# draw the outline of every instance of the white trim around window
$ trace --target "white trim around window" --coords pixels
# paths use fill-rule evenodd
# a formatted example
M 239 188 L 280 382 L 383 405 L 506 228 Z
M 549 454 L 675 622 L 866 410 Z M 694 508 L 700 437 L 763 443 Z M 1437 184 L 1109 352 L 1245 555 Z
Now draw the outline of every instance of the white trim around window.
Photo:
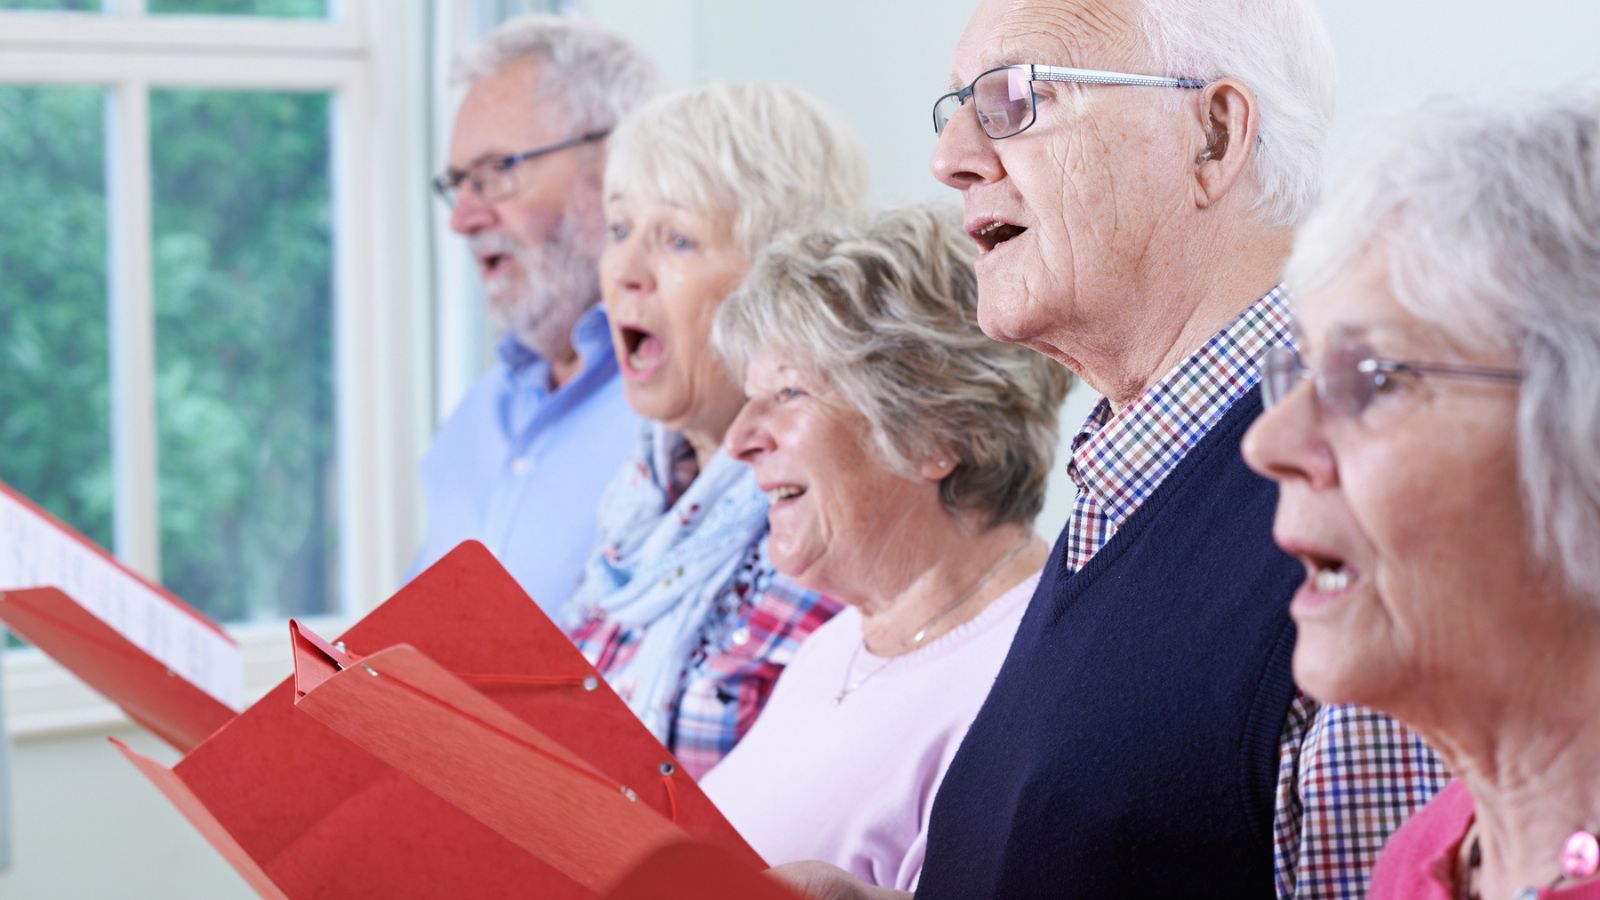
M 429 145 L 427 4 L 341 0 L 336 20 L 304 21 L 142 15 L 142 4 L 124 1 L 113 15 L 0 12 L 0 84 L 81 84 L 105 86 L 108 91 L 108 210 L 111 239 L 113 417 L 117 555 L 136 570 L 159 580 L 152 375 L 149 89 L 175 86 L 329 91 L 331 95 L 337 432 L 343 616 L 312 625 L 332 635 L 394 591 L 421 532 L 415 467 L 433 426 L 432 272 L 427 183 Z M 24 738 L 106 726 L 122 718 L 114 708 L 36 650 L 3 653 L 5 705 L 11 733 Z M 252 700 L 288 674 L 287 628 L 278 623 L 231 628 L 245 652 L 247 693 Z

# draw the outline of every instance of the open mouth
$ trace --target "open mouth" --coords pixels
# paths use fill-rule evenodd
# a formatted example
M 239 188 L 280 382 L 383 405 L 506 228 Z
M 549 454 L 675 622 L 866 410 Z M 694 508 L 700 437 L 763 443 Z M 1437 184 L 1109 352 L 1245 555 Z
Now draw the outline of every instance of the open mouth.
M 1335 558 L 1312 555 L 1302 556 L 1307 568 L 1310 582 L 1316 592 L 1324 594 L 1337 594 L 1348 590 L 1354 579 L 1354 573 L 1346 566 L 1344 561 Z
M 619 333 L 624 347 L 624 371 L 632 377 L 641 378 L 650 375 L 661 365 L 665 358 L 665 346 L 659 337 L 645 329 L 632 325 L 619 326 Z
M 969 236 L 978 244 L 982 253 L 987 254 L 999 246 L 1023 234 L 1028 229 L 1015 224 L 997 220 L 977 223 L 968 229 Z
M 511 262 L 511 255 L 507 253 L 493 253 L 479 257 L 480 268 L 484 275 L 493 275 L 500 271 Z
M 803 496 L 806 492 L 805 488 L 795 485 L 780 485 L 765 489 L 770 503 L 774 505 Z

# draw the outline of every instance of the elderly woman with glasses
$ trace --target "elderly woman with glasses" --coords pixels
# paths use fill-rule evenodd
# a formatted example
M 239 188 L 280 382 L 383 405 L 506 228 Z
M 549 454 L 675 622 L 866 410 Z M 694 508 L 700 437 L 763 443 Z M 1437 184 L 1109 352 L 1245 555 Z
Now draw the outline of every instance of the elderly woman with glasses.
M 808 639 L 780 680 L 768 708 L 747 737 L 702 783 L 730 820 L 771 864 L 813 859 L 840 867 L 868 883 L 903 890 L 915 887 L 921 868 L 928 814 L 940 779 L 989 690 L 1036 585 L 1049 548 L 1031 526 L 1041 507 L 1057 438 L 1057 411 L 1070 380 L 1063 370 L 1032 350 L 988 340 L 977 325 L 976 253 L 957 212 L 915 208 L 884 214 L 865 227 L 838 227 L 794 235 L 766 250 L 742 289 L 720 310 L 713 340 L 743 379 L 748 401 L 724 440 L 729 454 L 749 465 L 770 499 L 771 561 L 797 584 L 842 600 L 848 608 Z
M 1285 350 L 1268 357 L 1265 379 L 1270 407 L 1244 440 L 1249 463 L 1281 487 L 1274 537 L 1308 572 L 1290 608 L 1299 630 L 1293 665 L 1300 685 L 1323 700 L 1375 706 L 1418 728 L 1459 778 L 1391 838 L 1373 875 L 1370 897 L 1381 898 L 1599 897 L 1600 704 L 1600 94 L 1500 107 L 1436 103 L 1400 122 L 1338 183 L 1341 192 L 1303 230 L 1288 271 L 1302 357 Z
M 754 721 L 780 672 L 802 640 L 837 609 L 835 602 L 777 579 L 767 548 L 767 497 L 745 467 L 720 449 L 726 430 L 744 402 L 744 394 L 708 345 L 713 317 L 727 295 L 740 283 L 758 251 L 782 230 L 854 214 L 866 191 L 865 152 L 845 127 L 803 91 L 778 85 L 717 85 L 659 98 L 627 119 L 613 136 L 603 185 L 603 208 L 609 235 L 600 263 L 601 288 L 627 401 L 647 422 L 630 461 L 607 488 L 598 511 L 599 546 L 568 609 L 566 625 L 578 647 L 690 773 L 699 776 L 728 752 Z

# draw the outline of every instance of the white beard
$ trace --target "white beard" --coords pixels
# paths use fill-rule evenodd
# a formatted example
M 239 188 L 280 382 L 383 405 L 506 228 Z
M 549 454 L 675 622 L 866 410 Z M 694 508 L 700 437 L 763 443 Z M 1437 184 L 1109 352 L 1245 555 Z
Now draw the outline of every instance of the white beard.
M 577 322 L 599 297 L 598 262 L 601 242 L 584 233 L 587 220 L 598 217 L 598 211 L 585 208 L 590 205 L 579 201 L 569 206 L 539 247 L 532 249 L 500 233 L 483 234 L 472 241 L 473 252 L 502 252 L 512 256 L 510 271 L 485 283 L 488 316 L 495 326 L 514 335 L 517 340 L 546 359 L 565 359 L 571 348 L 571 334 Z

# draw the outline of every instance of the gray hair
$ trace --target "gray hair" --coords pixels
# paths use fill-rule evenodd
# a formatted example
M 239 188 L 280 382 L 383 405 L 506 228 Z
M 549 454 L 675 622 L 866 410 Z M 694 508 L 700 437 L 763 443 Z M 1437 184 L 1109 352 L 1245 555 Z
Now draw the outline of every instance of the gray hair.
M 763 252 L 743 285 L 719 310 L 712 341 L 739 381 L 752 355 L 767 352 L 792 354 L 867 418 L 877 448 L 892 469 L 910 477 L 919 462 L 954 453 L 957 468 L 939 484 L 941 501 L 952 512 L 980 511 L 990 527 L 1006 523 L 1031 524 L 1041 508 L 1058 438 L 1057 412 L 1072 380 L 1065 369 L 1032 350 L 987 339 L 977 324 L 976 248 L 963 231 L 959 209 L 915 207 L 882 213 L 867 225 L 843 226 L 788 235 Z
M 779 232 L 861 210 L 867 191 L 866 151 L 844 123 L 804 91 L 783 84 L 714 84 L 661 97 L 638 111 L 614 135 L 604 183 L 605 196 L 618 192 L 648 197 L 704 213 L 724 213 L 733 217 L 733 237 L 751 259 Z
M 1311 211 L 1321 190 L 1325 149 L 1334 109 L 1336 70 L 1331 40 L 1312 0 L 1143 0 L 1139 20 L 1159 73 L 1210 81 L 1230 76 L 1241 80 L 1255 93 L 1260 109 L 1258 140 L 1251 166 L 1260 193 L 1254 205 L 1276 224 L 1292 228 Z M 1169 92 L 1174 103 L 1192 92 Z
M 665 79 L 655 63 L 623 38 L 591 22 L 532 13 L 507 20 L 454 62 L 454 81 L 466 87 L 515 63 L 529 60 L 544 67 L 538 82 L 539 98 L 529 97 L 529 103 L 544 97 L 555 99 L 570 130 L 582 132 L 615 128 L 631 111 L 661 91 Z
M 1361 254 L 1381 250 L 1388 260 L 1390 288 L 1399 304 L 1457 346 L 1516 354 L 1525 373 L 1520 389 L 1517 432 L 1519 474 L 1537 554 L 1558 568 L 1571 586 L 1600 603 L 1600 93 L 1566 93 L 1499 105 L 1440 99 L 1368 131 L 1378 135 L 1340 178 L 1338 196 L 1311 219 L 1299 239 L 1286 276 L 1295 291 L 1316 289 Z

